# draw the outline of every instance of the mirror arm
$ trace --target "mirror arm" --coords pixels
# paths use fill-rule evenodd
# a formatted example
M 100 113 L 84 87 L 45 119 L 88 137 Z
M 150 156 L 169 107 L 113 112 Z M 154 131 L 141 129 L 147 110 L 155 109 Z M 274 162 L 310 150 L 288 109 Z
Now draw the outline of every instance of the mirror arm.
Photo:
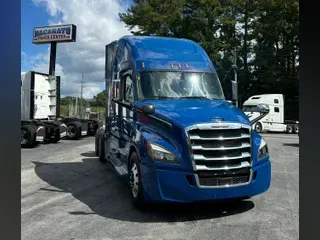
M 264 113 L 262 114 L 258 117 L 252 120 L 251 123 L 252 125 L 257 122 L 263 118 L 270 113 Z

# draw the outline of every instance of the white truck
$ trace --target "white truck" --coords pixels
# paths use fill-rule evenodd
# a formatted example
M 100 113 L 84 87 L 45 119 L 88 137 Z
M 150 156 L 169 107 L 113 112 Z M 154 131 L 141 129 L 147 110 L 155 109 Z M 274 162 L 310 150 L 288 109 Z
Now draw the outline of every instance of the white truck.
M 48 74 L 31 71 L 21 76 L 21 147 L 33 148 L 38 142 L 50 142 L 57 143 L 62 137 L 66 136 L 67 130 L 67 125 L 57 119 L 60 114 L 60 91 L 59 93 L 60 85 L 60 78 L 58 77 L 49 76 Z
M 21 146 L 25 148 L 33 148 L 38 142 L 55 143 L 65 137 L 70 140 L 74 140 L 86 136 L 94 136 L 98 128 L 102 125 L 102 121 L 98 121 L 93 119 L 81 119 L 72 117 L 64 118 L 60 116 L 60 76 L 51 76 L 47 74 L 33 71 L 29 71 L 21 76 Z
M 250 120 L 256 118 L 258 114 L 257 109 L 258 104 L 265 104 L 269 106 L 270 111 L 268 115 L 261 119 L 252 126 L 258 132 L 283 132 L 299 134 L 299 121 L 295 120 L 285 120 L 285 99 L 283 94 L 264 94 L 260 95 L 256 95 L 252 96 L 243 103 L 242 109 L 244 113 L 248 116 Z

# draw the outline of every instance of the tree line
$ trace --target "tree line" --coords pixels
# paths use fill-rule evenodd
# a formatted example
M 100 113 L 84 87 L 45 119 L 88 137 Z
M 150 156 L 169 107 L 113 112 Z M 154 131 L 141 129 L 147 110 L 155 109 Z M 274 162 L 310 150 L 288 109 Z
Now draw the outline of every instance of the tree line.
M 149 35 L 185 38 L 198 42 L 205 50 L 215 65 L 227 98 L 231 98 L 231 81 L 234 77 L 234 69 L 235 65 L 238 75 L 240 104 L 252 95 L 267 93 L 283 93 L 288 101 L 296 101 L 299 94 L 299 4 L 298 0 L 134 0 L 134 4 L 124 12 L 119 14 L 120 18 L 134 35 Z M 294 104 L 298 106 L 298 101 Z

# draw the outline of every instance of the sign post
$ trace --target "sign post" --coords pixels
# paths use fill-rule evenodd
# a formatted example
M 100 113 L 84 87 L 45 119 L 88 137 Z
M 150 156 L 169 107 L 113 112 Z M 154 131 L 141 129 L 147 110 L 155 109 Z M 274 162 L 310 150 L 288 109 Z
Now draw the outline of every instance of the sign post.
M 56 50 L 57 52 L 57 43 L 70 42 L 75 42 L 76 40 L 76 26 L 72 24 L 67 24 L 69 25 L 58 25 L 52 26 L 38 27 L 34 28 L 33 33 L 33 43 L 36 44 L 46 44 L 51 43 L 50 50 L 49 74 L 50 75 L 55 76 Z

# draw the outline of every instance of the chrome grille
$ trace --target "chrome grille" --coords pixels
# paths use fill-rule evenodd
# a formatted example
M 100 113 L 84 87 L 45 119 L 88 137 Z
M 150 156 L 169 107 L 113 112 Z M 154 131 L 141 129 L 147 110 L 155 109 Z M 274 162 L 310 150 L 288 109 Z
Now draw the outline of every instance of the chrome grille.
M 198 179 L 198 183 L 202 186 L 220 186 L 244 184 L 248 183 L 250 181 L 251 167 L 251 130 L 250 126 L 243 125 L 235 123 L 211 123 L 207 124 L 200 124 L 191 127 L 186 131 L 192 156 L 194 169 Z M 200 172 L 206 172 L 210 174 L 210 177 L 201 175 Z M 239 173 L 238 170 L 247 170 L 244 172 Z M 234 170 L 230 176 L 229 170 Z

